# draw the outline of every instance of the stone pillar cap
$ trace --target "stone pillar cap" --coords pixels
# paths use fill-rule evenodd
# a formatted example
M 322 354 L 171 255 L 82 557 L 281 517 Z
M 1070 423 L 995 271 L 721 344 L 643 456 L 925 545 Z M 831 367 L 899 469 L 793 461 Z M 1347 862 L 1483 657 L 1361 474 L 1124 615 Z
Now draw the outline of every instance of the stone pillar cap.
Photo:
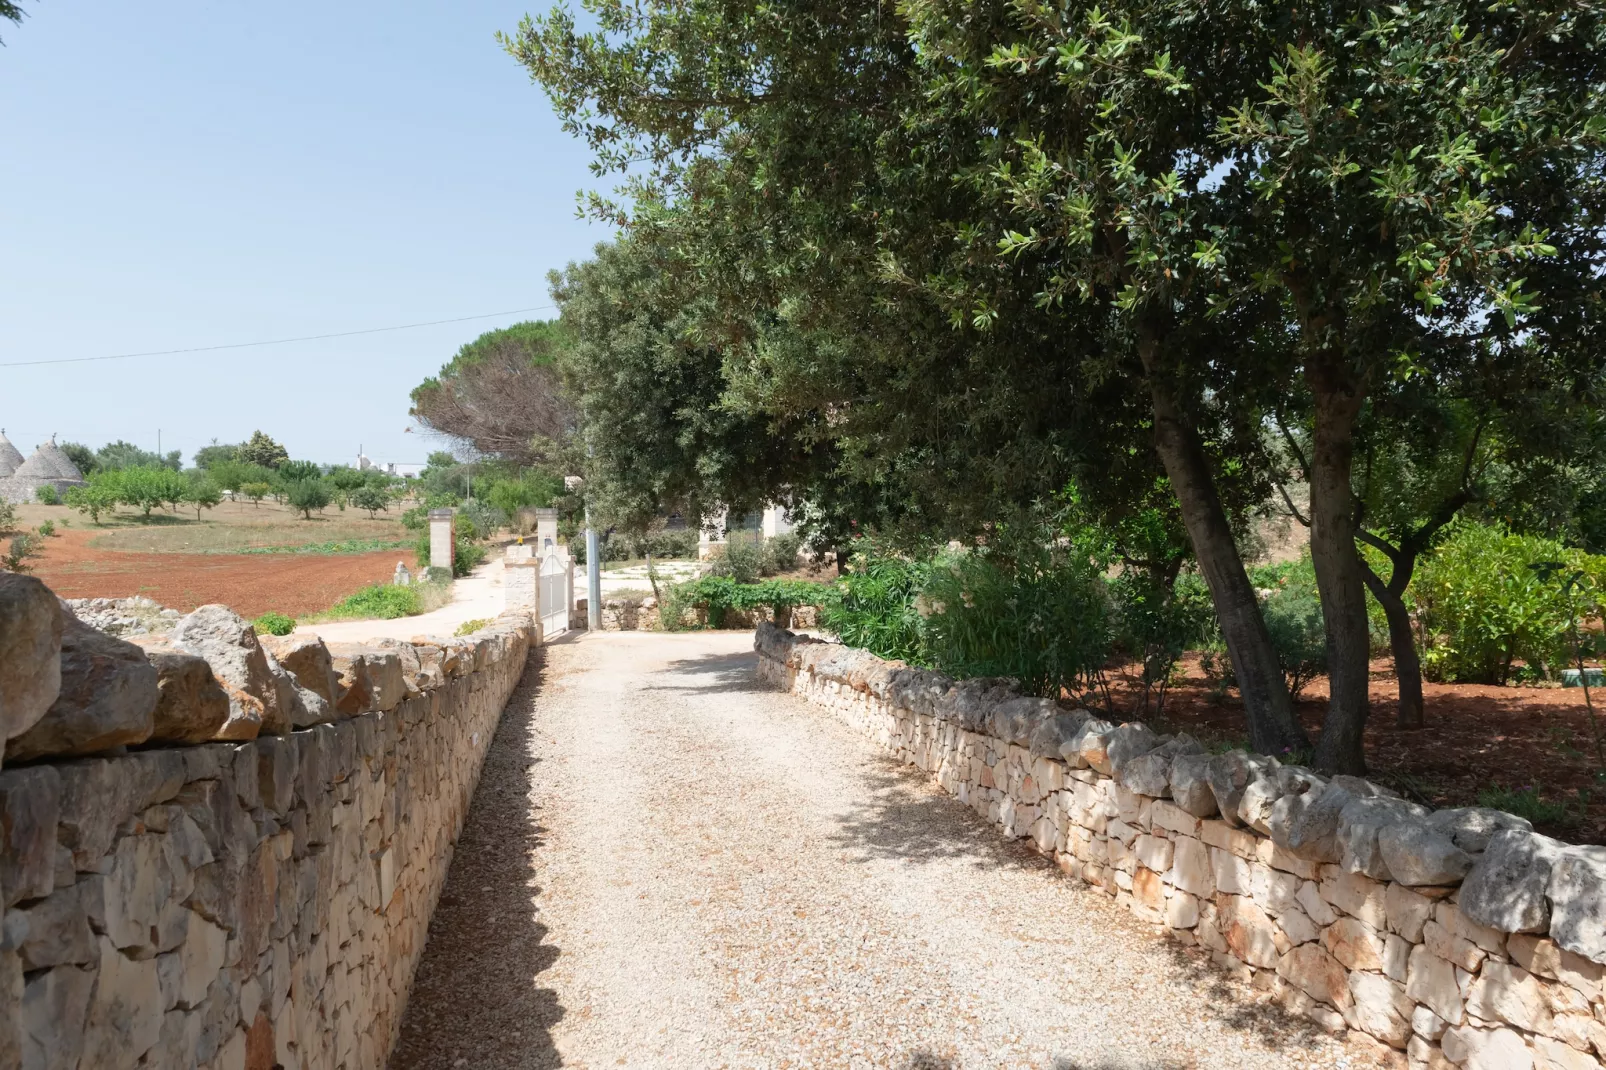
M 455 511 L 450 508 L 443 508 L 441 509 L 434 509 L 429 511 L 428 515 L 430 519 L 449 519 L 455 515 Z

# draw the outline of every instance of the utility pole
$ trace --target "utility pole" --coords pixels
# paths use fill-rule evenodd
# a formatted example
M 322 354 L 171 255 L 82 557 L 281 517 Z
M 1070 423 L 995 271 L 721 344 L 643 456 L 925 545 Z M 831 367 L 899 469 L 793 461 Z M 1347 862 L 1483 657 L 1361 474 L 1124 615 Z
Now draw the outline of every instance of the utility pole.
M 588 590 L 587 625 L 588 631 L 601 631 L 600 556 L 598 534 L 591 524 L 588 504 L 585 511 L 586 525 L 587 586 Z

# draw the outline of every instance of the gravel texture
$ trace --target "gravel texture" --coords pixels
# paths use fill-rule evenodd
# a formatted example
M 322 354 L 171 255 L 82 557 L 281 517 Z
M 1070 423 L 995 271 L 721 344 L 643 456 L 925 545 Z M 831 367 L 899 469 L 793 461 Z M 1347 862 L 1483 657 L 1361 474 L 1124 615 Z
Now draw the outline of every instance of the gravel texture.
M 1020 843 L 1010 843 L 914 771 L 895 765 L 828 712 L 757 684 L 750 633 L 601 633 L 554 643 L 511 701 L 489 754 L 416 979 L 392 1068 L 741 1067 L 1051 1068 L 1055 1070 L 1369 1065 L 1372 1059 L 1311 1030 L 1074 881 Z

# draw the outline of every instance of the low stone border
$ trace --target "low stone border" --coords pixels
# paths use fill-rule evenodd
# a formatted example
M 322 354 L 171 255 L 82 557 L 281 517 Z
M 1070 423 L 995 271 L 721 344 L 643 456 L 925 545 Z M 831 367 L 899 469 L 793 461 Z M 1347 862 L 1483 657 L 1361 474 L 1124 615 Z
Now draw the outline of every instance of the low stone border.
M 261 644 L 223 607 L 203 607 L 143 648 L 106 636 L 38 597 L 37 582 L 0 573 L 0 726 L 13 729 L 0 794 L 0 1068 L 192 1067 L 302 1070 L 383 1067 L 397 1033 L 411 980 L 490 739 L 540 632 L 529 615 L 507 615 L 469 637 L 333 647 L 303 636 Z
M 960 681 L 762 624 L 755 635 L 760 677 L 834 711 L 1016 838 L 1026 838 L 1061 867 L 1185 943 L 1198 943 L 1222 967 L 1329 1030 L 1369 1039 L 1383 1060 L 1415 1068 L 1467 1067 L 1476 1070 L 1599 1070 L 1606 1047 L 1606 848 L 1567 845 L 1534 833 L 1528 821 L 1479 807 L 1431 812 L 1359 777 L 1330 777 L 1239 751 L 1211 756 L 1189 737 L 1158 736 L 1140 722 L 1117 725 L 1044 699 L 1022 697 L 1001 680 Z

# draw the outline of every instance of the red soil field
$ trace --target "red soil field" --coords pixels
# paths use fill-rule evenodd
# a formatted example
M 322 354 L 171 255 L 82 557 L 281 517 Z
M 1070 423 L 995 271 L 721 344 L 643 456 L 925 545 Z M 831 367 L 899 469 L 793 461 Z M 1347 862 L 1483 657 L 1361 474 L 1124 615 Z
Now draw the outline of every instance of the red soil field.
M 96 532 L 70 529 L 40 541 L 44 556 L 31 562 L 33 573 L 63 598 L 120 598 L 140 594 L 174 610 L 187 611 L 204 604 L 223 603 L 249 619 L 272 609 L 296 617 L 322 610 L 367 584 L 389 580 L 397 561 L 411 558 L 409 551 L 391 550 L 357 554 L 216 554 L 138 553 L 88 547 Z

